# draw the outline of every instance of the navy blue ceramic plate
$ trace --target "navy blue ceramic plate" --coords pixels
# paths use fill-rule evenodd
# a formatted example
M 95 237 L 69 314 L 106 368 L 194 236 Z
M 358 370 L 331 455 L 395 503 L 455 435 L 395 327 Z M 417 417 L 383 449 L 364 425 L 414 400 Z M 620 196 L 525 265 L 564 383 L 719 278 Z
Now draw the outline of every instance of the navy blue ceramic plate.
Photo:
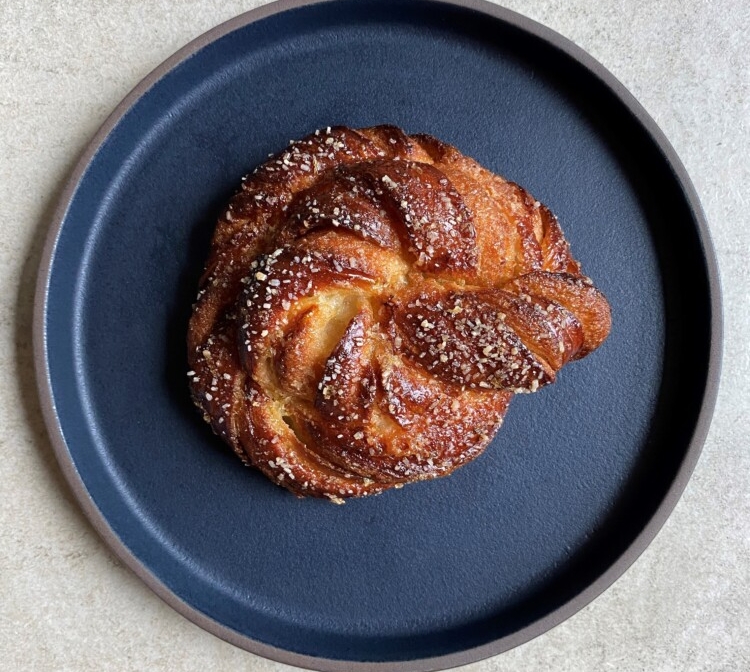
M 641 107 L 602 67 L 562 37 L 513 13 L 486 4 L 376 1 L 275 4 L 242 16 L 192 43 L 152 74 L 118 108 L 92 143 L 74 174 L 57 213 L 40 277 L 36 329 L 40 390 L 57 455 L 86 512 L 114 550 L 165 600 L 201 626 L 249 650 L 294 664 L 329 670 L 438 669 L 498 653 L 546 630 L 589 602 L 619 576 L 651 540 L 678 498 L 700 452 L 714 400 L 720 348 L 720 309 L 713 255 L 698 200 L 674 152 Z M 384 123 L 439 136 L 491 169 L 525 186 L 558 215 L 576 256 L 611 301 L 615 326 L 603 348 L 566 370 L 552 388 L 514 401 L 505 426 L 483 456 L 448 478 L 337 506 L 324 501 L 300 501 L 240 464 L 210 431 L 191 405 L 186 385 L 185 340 L 187 320 L 217 214 L 246 172 L 291 140 L 326 125 L 368 126 Z

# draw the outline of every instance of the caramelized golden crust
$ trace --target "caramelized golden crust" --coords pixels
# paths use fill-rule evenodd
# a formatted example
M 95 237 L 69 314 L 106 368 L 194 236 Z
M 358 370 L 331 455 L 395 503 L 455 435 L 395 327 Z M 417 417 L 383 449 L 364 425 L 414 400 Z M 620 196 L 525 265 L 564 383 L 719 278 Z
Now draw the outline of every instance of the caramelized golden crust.
M 500 427 L 513 393 L 534 391 L 553 381 L 561 366 L 592 351 L 607 337 L 611 324 L 609 307 L 603 295 L 581 273 L 554 215 L 519 186 L 489 172 L 451 146 L 427 135 L 409 136 L 396 127 L 382 126 L 364 129 L 330 128 L 293 143 L 247 176 L 218 223 L 188 332 L 189 375 L 193 399 L 213 428 L 245 462 L 299 496 L 327 497 L 336 502 L 447 474 L 479 455 Z

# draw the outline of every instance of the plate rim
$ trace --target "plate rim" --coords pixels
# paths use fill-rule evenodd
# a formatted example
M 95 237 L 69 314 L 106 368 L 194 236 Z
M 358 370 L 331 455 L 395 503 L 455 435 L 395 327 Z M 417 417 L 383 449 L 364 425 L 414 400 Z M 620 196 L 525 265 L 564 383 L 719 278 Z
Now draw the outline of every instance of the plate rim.
M 182 616 L 206 631 L 244 650 L 281 663 L 324 672 L 431 672 L 473 663 L 504 652 L 533 639 L 567 620 L 598 597 L 623 575 L 654 539 L 676 506 L 695 468 L 707 436 L 717 398 L 723 347 L 723 310 L 721 284 L 716 256 L 707 221 L 696 190 L 675 150 L 656 122 L 622 83 L 596 59 L 566 37 L 528 17 L 486 0 L 425 0 L 432 3 L 476 11 L 528 33 L 560 50 L 598 78 L 646 131 L 671 169 L 693 215 L 706 266 L 711 316 L 709 358 L 705 389 L 694 431 L 673 481 L 653 514 L 631 543 L 601 575 L 577 594 L 554 610 L 517 631 L 482 645 L 435 657 L 387 662 L 340 660 L 298 653 L 257 641 L 230 628 L 200 611 L 177 596 L 136 557 L 113 530 L 93 499 L 76 467 L 63 435 L 53 396 L 48 357 L 46 323 L 48 291 L 56 247 L 69 209 L 88 167 L 119 122 L 155 84 L 170 72 L 203 48 L 231 32 L 279 13 L 303 7 L 334 2 L 339 0 L 276 0 L 228 19 L 193 39 L 157 66 L 123 98 L 105 120 L 84 149 L 68 178 L 53 213 L 43 249 L 35 289 L 32 334 L 36 383 L 43 417 L 55 456 L 67 483 L 83 513 L 109 549 L 154 593 Z

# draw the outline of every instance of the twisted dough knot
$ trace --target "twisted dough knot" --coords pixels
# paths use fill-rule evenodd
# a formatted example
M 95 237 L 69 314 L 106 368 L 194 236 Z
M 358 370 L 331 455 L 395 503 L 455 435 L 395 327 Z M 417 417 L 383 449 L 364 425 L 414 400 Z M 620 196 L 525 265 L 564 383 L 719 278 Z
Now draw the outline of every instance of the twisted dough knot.
M 581 272 L 554 216 L 523 189 L 489 172 L 451 146 L 425 135 L 408 136 L 394 126 L 363 129 L 331 128 L 294 143 L 248 175 L 216 227 L 210 256 L 190 325 L 188 341 L 192 397 L 214 429 L 245 461 L 296 494 L 341 498 L 374 493 L 412 481 L 443 476 L 480 454 L 500 426 L 513 393 L 532 392 L 553 381 L 561 366 L 598 348 L 610 330 L 610 310 L 604 297 Z

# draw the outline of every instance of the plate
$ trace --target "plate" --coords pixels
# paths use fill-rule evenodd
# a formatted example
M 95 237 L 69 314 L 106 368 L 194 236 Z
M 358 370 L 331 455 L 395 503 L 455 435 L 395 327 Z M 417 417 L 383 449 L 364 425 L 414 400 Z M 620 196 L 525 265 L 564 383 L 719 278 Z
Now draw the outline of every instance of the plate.
M 243 15 L 202 36 L 159 67 L 122 102 L 94 139 L 74 171 L 55 216 L 39 278 L 35 335 L 39 388 L 57 457 L 83 509 L 115 553 L 176 610 L 220 637 L 271 659 L 322 670 L 430 670 L 459 665 L 504 651 L 551 628 L 589 602 L 617 578 L 649 543 L 675 504 L 699 455 L 716 394 L 721 342 L 720 300 L 714 255 L 699 201 L 680 162 L 659 129 L 629 93 L 600 65 L 564 38 L 512 12 L 481 2 L 281 2 Z M 329 125 L 370 126 L 382 122 L 436 135 L 533 193 L 559 216 L 575 255 L 612 303 L 614 330 L 602 349 L 566 370 L 553 387 L 514 401 L 504 427 L 483 456 L 450 477 L 336 507 L 324 501 L 296 499 L 241 464 L 211 433 L 188 399 L 184 342 L 188 317 L 216 217 L 244 174 L 292 139 Z

